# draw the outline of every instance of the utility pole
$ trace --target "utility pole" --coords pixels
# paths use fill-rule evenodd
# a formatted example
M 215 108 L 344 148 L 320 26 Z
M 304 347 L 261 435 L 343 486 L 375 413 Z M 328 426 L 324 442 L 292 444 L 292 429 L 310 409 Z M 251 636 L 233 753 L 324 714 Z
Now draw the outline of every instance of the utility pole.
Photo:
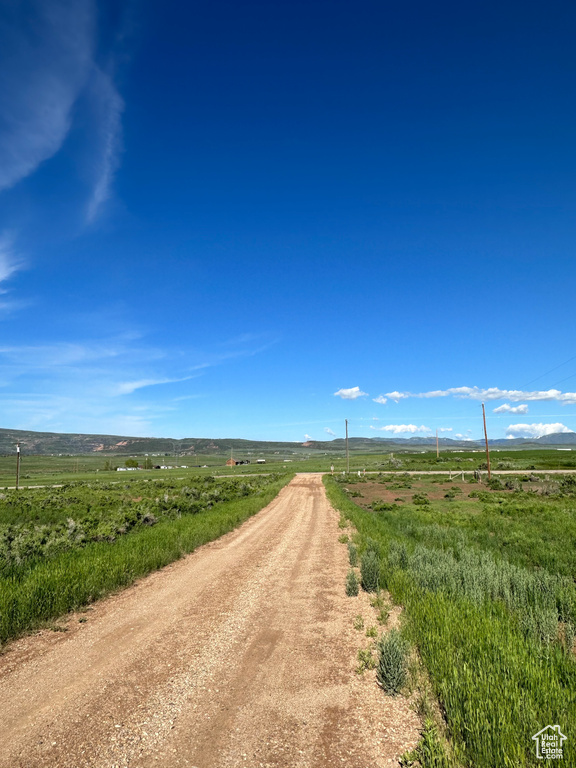
M 485 407 L 483 402 L 482 404 L 483 418 L 484 428 L 485 442 L 486 448 L 487 464 L 488 480 L 490 481 L 491 477 L 490 460 L 489 450 L 486 426 Z
M 19 487 L 20 464 L 20 445 L 18 442 L 17 444 L 16 450 L 17 454 L 16 475 L 16 489 L 20 488 Z
M 348 474 L 349 472 L 349 454 L 348 433 L 348 421 L 346 418 L 345 422 L 346 428 L 346 470 Z
M 439 457 L 439 447 L 438 434 L 438 430 L 436 430 L 436 446 L 437 460 Z

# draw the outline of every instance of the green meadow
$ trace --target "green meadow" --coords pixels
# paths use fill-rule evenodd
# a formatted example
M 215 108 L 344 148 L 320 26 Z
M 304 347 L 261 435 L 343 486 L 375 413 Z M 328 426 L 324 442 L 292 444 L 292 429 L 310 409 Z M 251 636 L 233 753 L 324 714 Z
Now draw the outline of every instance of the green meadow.
M 228 468 L 226 461 L 230 456 L 229 452 L 198 454 L 193 456 L 173 455 L 104 455 L 97 453 L 82 455 L 22 455 L 20 470 L 20 486 L 56 484 L 64 482 L 101 480 L 111 481 L 145 475 L 155 478 L 184 478 L 200 475 L 225 475 L 236 476 L 277 472 L 330 472 L 333 466 L 336 473 L 346 472 L 347 464 L 344 452 L 311 450 L 307 453 L 289 456 L 281 451 L 263 450 L 256 456 L 238 451 L 233 455 L 238 459 L 250 459 L 251 463 Z M 441 451 L 439 459 L 434 451 L 404 449 L 387 453 L 364 453 L 351 450 L 348 463 L 351 472 L 451 471 L 468 473 L 486 468 L 486 457 L 482 451 Z M 576 451 L 542 450 L 492 450 L 492 469 L 498 471 L 543 471 L 553 469 L 576 470 Z M 16 454 L 0 456 L 0 488 L 13 487 L 16 480 Z M 166 465 L 174 468 L 166 470 L 158 469 L 144 469 L 134 472 L 118 473 L 116 467 L 125 467 L 126 460 L 144 466 Z M 265 464 L 256 464 L 257 458 L 265 459 Z
M 439 705 L 446 742 L 438 736 L 432 749 L 429 742 L 436 730 L 429 724 L 426 744 L 411 758 L 426 766 L 473 766 L 477 768 L 539 765 L 532 736 L 549 724 L 558 724 L 568 739 L 564 745 L 564 765 L 576 765 L 576 666 L 574 656 L 576 625 L 576 484 L 570 476 L 536 483 L 521 475 L 491 486 L 451 482 L 446 478 L 398 476 L 392 477 L 324 479 L 330 499 L 357 528 L 356 545 L 378 551 L 380 564 L 379 585 L 389 591 L 394 601 L 404 607 L 403 632 L 422 659 Z
M 29 489 L 2 493 L 0 499 L 0 643 L 16 637 L 66 613 L 80 608 L 154 570 L 158 569 L 231 530 L 268 504 L 292 476 L 271 474 L 252 478 L 216 478 L 198 475 L 195 479 L 150 481 L 145 479 L 120 483 L 80 482 L 69 483 L 60 488 Z

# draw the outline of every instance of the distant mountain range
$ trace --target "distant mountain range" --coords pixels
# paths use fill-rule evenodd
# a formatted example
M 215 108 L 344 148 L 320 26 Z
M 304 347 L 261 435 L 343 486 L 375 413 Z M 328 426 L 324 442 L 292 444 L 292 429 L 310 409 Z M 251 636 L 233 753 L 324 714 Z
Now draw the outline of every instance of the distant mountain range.
M 529 448 L 552 446 L 576 445 L 576 432 L 556 433 L 538 438 L 532 438 L 496 439 L 488 441 L 490 446 L 505 446 L 509 448 L 518 448 L 522 447 Z M 384 447 L 397 446 L 404 449 L 417 446 L 436 447 L 436 437 L 387 438 L 375 437 L 373 438 L 349 438 L 349 448 L 357 450 L 361 449 L 375 450 L 377 446 Z M 451 438 L 438 438 L 439 447 L 447 449 L 463 449 L 474 450 L 485 445 L 484 440 L 458 440 Z M 339 438 L 329 442 L 317 441 L 310 441 L 302 445 L 312 448 L 327 450 L 328 445 L 332 450 L 336 449 L 341 450 L 345 448 L 345 439 Z
M 106 435 L 68 434 L 0 429 L 0 454 L 14 454 L 17 442 L 24 453 L 39 455 L 75 455 L 95 453 L 106 455 L 164 454 L 173 455 L 224 454 L 232 449 L 239 453 L 277 453 L 285 455 L 309 454 L 313 452 L 344 452 L 346 440 L 339 438 L 329 441 L 285 442 L 255 441 L 239 439 L 215 439 L 193 438 L 178 439 L 164 438 L 148 438 Z M 382 437 L 366 438 L 350 437 L 349 442 L 350 451 L 376 453 L 385 450 L 404 450 L 420 447 L 433 449 L 436 443 L 435 437 L 386 438 Z M 489 440 L 491 447 L 504 447 L 510 449 L 522 449 L 550 447 L 576 446 L 576 432 L 550 434 L 533 440 L 524 438 Z M 483 441 L 457 440 L 450 438 L 439 438 L 439 445 L 445 449 L 476 450 L 483 447 Z

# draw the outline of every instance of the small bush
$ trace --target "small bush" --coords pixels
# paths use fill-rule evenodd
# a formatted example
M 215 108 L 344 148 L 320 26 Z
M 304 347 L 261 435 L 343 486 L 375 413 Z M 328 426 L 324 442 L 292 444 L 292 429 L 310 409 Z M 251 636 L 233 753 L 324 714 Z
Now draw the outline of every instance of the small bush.
M 420 742 L 414 750 L 403 755 L 400 760 L 400 765 L 404 768 L 409 768 L 412 766 L 425 766 L 428 768 L 449 768 L 453 763 L 447 756 L 435 725 L 431 719 L 426 719 Z
M 373 656 L 371 647 L 364 649 L 358 649 L 358 657 L 359 665 L 356 670 L 357 674 L 361 674 L 367 669 L 374 669 L 376 665 L 376 662 Z
M 358 554 L 356 546 L 352 542 L 348 542 L 348 553 L 350 566 L 355 567 L 358 563 Z
M 377 622 L 382 625 L 385 625 L 388 620 L 390 613 L 389 609 L 385 608 L 382 608 L 379 612 L 377 616 Z
M 393 511 L 395 508 L 395 504 L 385 502 L 380 499 L 375 499 L 370 506 L 374 512 Z
M 359 614 L 354 618 L 353 623 L 354 628 L 358 631 L 362 631 L 364 628 L 364 620 L 363 615 Z
M 399 630 L 393 629 L 390 632 L 383 636 L 378 643 L 378 648 L 379 656 L 377 664 L 377 682 L 386 692 L 392 695 L 398 694 L 406 681 L 407 671 L 407 645 L 401 636 Z
M 429 505 L 430 502 L 425 493 L 417 493 L 412 496 L 412 503 L 416 505 Z
M 379 624 L 383 625 L 388 621 L 390 610 L 390 605 L 383 593 L 379 591 L 375 596 L 370 598 L 370 602 L 373 608 L 379 611 L 376 619 Z
M 378 555 L 372 550 L 366 550 L 363 554 L 361 560 L 361 580 L 362 588 L 367 592 L 376 592 L 379 587 L 379 581 L 380 563 Z
M 357 576 L 354 570 L 349 570 L 346 580 L 346 596 L 357 596 L 359 592 L 359 584 Z
M 368 537 L 366 541 L 365 552 L 372 552 L 380 558 L 380 547 L 379 543 L 372 538 Z

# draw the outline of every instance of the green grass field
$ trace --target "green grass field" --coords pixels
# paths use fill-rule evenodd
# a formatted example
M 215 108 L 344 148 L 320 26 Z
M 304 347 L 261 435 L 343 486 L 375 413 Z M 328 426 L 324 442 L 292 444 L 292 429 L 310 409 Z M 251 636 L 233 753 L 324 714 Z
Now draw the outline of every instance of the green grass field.
M 429 675 L 444 718 L 450 746 L 443 754 L 438 743 L 428 763 L 420 754 L 425 766 L 463 765 L 484 768 L 539 765 L 531 736 L 549 724 L 560 724 L 567 737 L 563 765 L 576 765 L 576 665 L 574 657 L 574 636 L 576 632 L 576 554 L 576 494 L 572 480 L 534 485 L 516 480 L 515 489 L 493 491 L 474 484 L 445 482 L 441 479 L 395 477 L 348 483 L 325 479 L 330 499 L 351 520 L 358 532 L 356 539 L 361 552 L 368 545 L 380 553 L 380 584 L 389 590 L 394 600 L 404 606 L 404 634 L 418 650 Z
M 231 467 L 225 466 L 230 454 L 210 454 L 191 456 L 151 456 L 147 458 L 152 464 L 169 465 L 176 468 L 168 470 L 146 470 L 146 475 L 157 478 L 188 477 L 205 474 L 240 476 L 248 474 L 274 472 L 330 472 L 332 465 L 338 474 L 346 470 L 346 460 L 343 453 L 328 453 L 310 452 L 308 456 L 294 456 L 287 459 L 283 453 L 261 452 L 266 464 L 256 464 L 256 457 L 251 457 L 252 463 Z M 133 473 L 120 473 L 106 469 L 107 466 L 123 466 L 128 457 L 103 455 L 98 453 L 78 456 L 46 456 L 22 455 L 20 474 L 20 486 L 56 484 L 69 481 L 99 479 L 109 481 L 142 475 L 144 471 Z M 372 472 L 378 471 L 463 470 L 469 472 L 485 466 L 486 458 L 484 452 L 470 452 L 464 453 L 443 451 L 437 460 L 435 451 L 404 452 L 391 454 L 361 453 L 351 452 L 349 462 L 351 472 L 363 471 Z M 576 452 L 551 450 L 531 451 L 492 451 L 492 469 L 521 471 L 555 469 L 576 469 Z M 14 486 L 16 478 L 16 460 L 15 456 L 0 456 L 0 488 Z M 146 456 L 135 456 L 138 463 L 144 464 Z M 236 458 L 248 458 L 239 454 Z
M 218 480 L 207 476 L 196 476 L 185 481 L 143 480 L 121 483 L 74 483 L 55 489 L 9 491 L 0 497 L 0 643 L 13 638 L 65 613 L 79 608 L 190 552 L 200 545 L 221 536 L 267 505 L 290 479 L 290 474 Z

